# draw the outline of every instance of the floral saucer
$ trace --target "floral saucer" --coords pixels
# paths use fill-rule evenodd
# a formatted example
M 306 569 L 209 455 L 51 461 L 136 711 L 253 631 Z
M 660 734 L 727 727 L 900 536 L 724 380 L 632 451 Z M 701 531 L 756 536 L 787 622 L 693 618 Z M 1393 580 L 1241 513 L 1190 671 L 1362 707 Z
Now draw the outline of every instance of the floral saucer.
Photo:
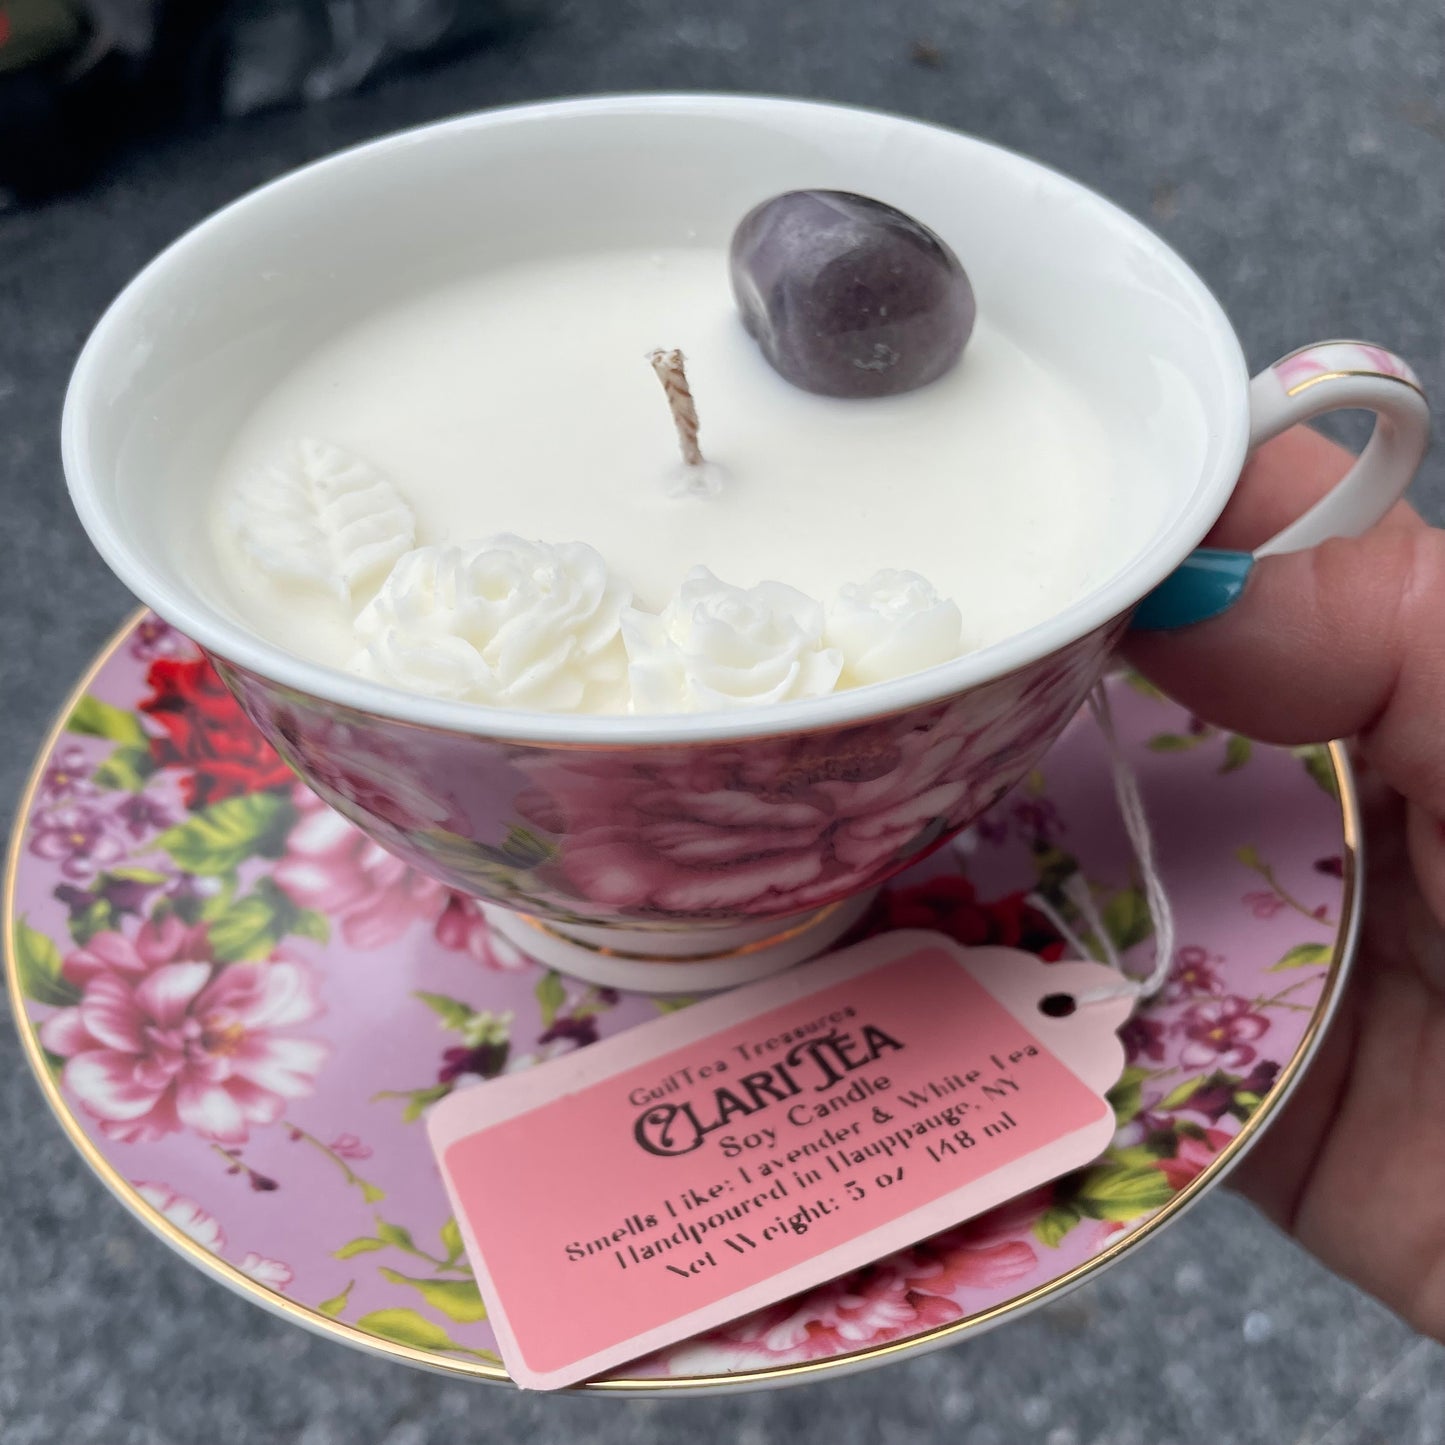
M 419 1121 L 427 1105 L 449 1093 L 626 1029 L 687 1001 L 618 994 L 551 973 L 490 932 L 478 905 L 410 871 L 305 792 L 249 725 L 193 646 L 152 616 L 126 626 L 80 685 L 46 745 L 22 804 L 6 873 L 6 972 L 23 1041 L 45 1095 L 87 1162 L 130 1210 L 193 1263 L 289 1319 L 363 1348 L 455 1374 L 507 1380 Z M 1169 986 L 1126 1026 L 1129 1067 L 1112 1095 L 1120 1123 L 1114 1146 L 1092 1167 L 845 1278 L 652 1356 L 583 1388 L 656 1392 L 774 1383 L 863 1366 L 961 1338 L 1066 1290 L 1165 1224 L 1219 1179 L 1273 1113 L 1312 1053 L 1344 981 L 1357 921 L 1354 790 L 1339 749 L 1269 749 L 1204 726 L 1136 680 L 1111 682 L 1118 729 L 1156 823 L 1161 867 L 1177 908 L 1179 945 Z M 1081 716 L 1027 782 L 966 835 L 888 885 L 854 933 L 932 927 L 966 943 L 1008 943 L 1058 958 L 1064 945 L 1024 896 L 1082 870 L 1117 945 L 1143 970 L 1152 934 L 1116 811 L 1104 747 L 1092 723 Z

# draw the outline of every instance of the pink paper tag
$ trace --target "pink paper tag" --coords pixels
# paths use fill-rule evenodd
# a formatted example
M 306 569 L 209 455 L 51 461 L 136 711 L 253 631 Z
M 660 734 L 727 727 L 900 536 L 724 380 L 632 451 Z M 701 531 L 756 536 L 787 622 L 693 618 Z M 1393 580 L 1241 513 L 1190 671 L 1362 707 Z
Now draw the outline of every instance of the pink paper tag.
M 1045 965 L 1030 954 L 998 948 L 964 949 L 937 934 L 899 931 L 664 1017 L 555 1061 L 454 1094 L 430 1111 L 428 1129 L 506 1366 L 518 1385 L 546 1390 L 571 1384 L 867 1264 L 1087 1163 L 1107 1148 L 1116 1127 L 1105 1094 L 1122 1072 L 1124 1055 L 1115 1031 L 1129 1014 L 1126 998 L 1085 1005 L 1064 1018 L 1044 1014 L 1040 1001 L 1118 982 L 1115 974 L 1092 962 Z

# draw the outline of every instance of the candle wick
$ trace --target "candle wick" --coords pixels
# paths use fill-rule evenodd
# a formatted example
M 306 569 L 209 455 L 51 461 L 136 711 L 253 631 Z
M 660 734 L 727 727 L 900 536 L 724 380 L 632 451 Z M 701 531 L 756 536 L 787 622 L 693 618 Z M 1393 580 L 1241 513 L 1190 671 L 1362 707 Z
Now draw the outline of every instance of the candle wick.
M 684 355 L 680 349 L 656 349 L 649 354 L 649 359 L 656 374 L 662 384 L 674 421 L 684 462 L 689 468 L 700 468 L 705 464 L 698 442 L 699 423 L 695 404 L 686 376 Z

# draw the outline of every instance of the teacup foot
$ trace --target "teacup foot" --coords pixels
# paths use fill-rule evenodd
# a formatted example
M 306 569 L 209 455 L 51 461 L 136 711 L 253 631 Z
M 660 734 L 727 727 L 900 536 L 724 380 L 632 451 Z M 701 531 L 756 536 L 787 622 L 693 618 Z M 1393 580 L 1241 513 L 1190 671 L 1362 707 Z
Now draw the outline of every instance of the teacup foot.
M 585 982 L 604 987 L 656 994 L 690 994 L 714 991 L 757 980 L 814 957 L 840 938 L 866 911 L 877 891 L 873 890 L 806 913 L 720 928 L 670 932 L 562 925 L 492 905 L 484 905 L 489 925 L 531 958 Z

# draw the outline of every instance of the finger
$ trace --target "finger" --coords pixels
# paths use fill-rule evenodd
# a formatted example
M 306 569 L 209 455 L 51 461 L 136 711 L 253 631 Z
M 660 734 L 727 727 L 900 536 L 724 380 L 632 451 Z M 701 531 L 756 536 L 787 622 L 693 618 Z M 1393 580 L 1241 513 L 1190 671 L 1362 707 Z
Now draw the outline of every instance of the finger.
M 1445 826 L 1438 815 L 1431 815 L 1418 806 L 1409 809 L 1407 835 L 1411 868 L 1426 906 L 1435 920 L 1445 923 Z M 1445 1002 L 1445 932 L 1439 927 L 1420 927 L 1415 920 L 1410 920 L 1409 949 L 1421 975 L 1441 1000 Z
M 1208 546 L 1251 551 L 1297 519 L 1334 486 L 1356 459 L 1352 454 L 1309 427 L 1293 428 L 1260 447 L 1249 460 L 1227 508 L 1205 541 Z M 1407 503 L 1395 505 L 1379 526 L 1386 529 L 1421 527 L 1424 523 Z
M 1270 742 L 1296 744 L 1359 734 L 1369 762 L 1390 785 L 1437 818 L 1445 817 L 1445 569 L 1445 531 L 1397 523 L 1353 540 L 1330 542 L 1307 552 L 1265 559 L 1256 565 L 1240 601 L 1221 617 L 1173 633 L 1136 635 L 1127 640 L 1125 653 L 1154 682 L 1207 720 Z

